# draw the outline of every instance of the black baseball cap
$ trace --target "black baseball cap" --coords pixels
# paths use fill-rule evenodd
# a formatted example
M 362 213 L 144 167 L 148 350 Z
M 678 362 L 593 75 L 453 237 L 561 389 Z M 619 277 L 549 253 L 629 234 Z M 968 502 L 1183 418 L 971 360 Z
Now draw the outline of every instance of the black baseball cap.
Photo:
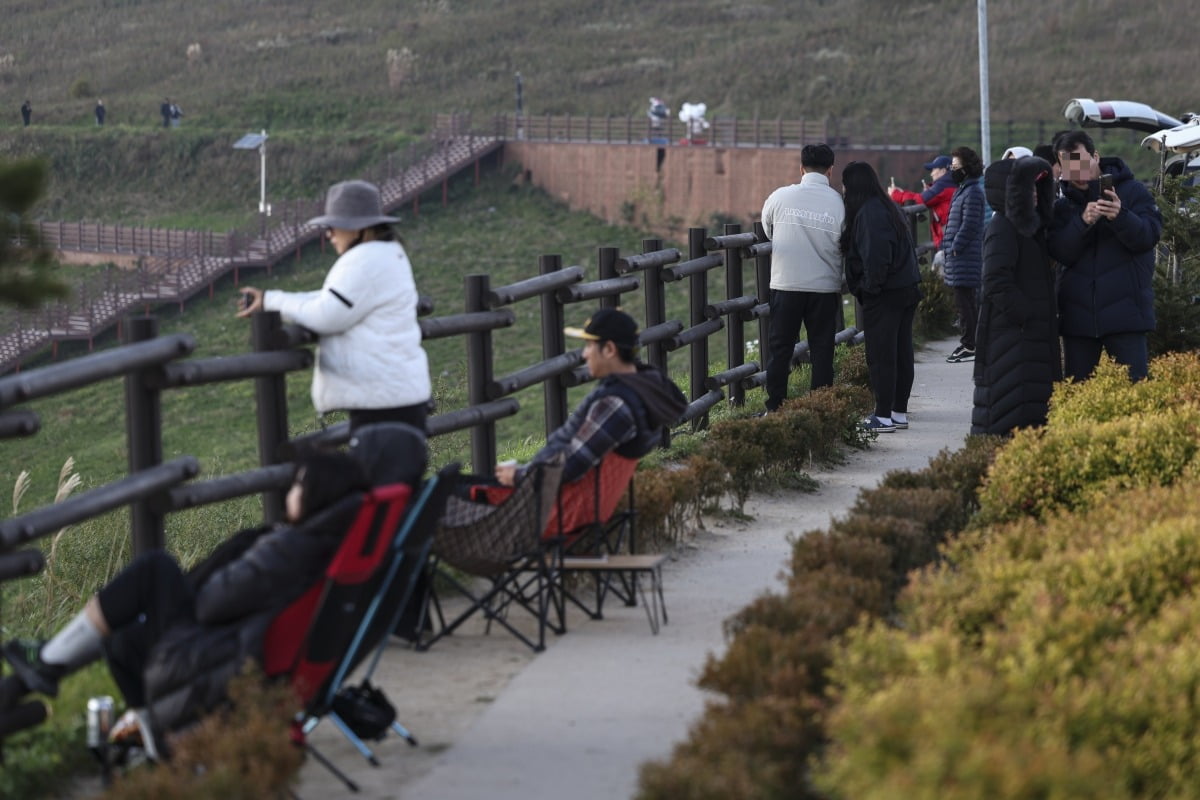
M 583 328 L 571 327 L 564 328 L 564 335 L 591 341 L 612 341 L 617 347 L 632 349 L 638 346 L 638 328 L 637 323 L 632 316 L 618 309 L 602 308 L 593 314 L 584 324 Z

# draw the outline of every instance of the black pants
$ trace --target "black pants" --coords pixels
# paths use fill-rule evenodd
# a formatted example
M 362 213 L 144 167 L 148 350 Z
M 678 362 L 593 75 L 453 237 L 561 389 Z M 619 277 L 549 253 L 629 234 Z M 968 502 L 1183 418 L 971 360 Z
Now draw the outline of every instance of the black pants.
M 1115 361 L 1128 367 L 1130 379 L 1136 381 L 1146 378 L 1148 374 L 1148 354 L 1146 333 L 1119 333 L 1097 337 L 1062 336 L 1065 367 L 1065 377 L 1083 381 L 1089 378 L 1099 362 L 1101 351 L 1107 352 Z
M 423 432 L 427 431 L 426 423 L 428 412 L 428 402 L 424 402 L 408 406 L 383 409 L 353 409 L 349 411 L 349 421 L 351 434 L 364 425 L 382 422 L 400 422 L 408 424 Z
M 112 633 L 105 642 L 105 650 L 111 672 L 127 703 L 133 707 L 145 707 L 145 691 L 143 671 L 153 647 L 170 627 L 181 622 L 195 622 L 195 600 L 190 586 L 176 561 L 165 552 L 156 550 L 137 556 L 111 581 L 97 593 L 99 606 Z
M 960 344 L 965 348 L 975 351 L 976 343 L 976 331 L 979 315 L 978 289 L 971 287 L 953 287 L 954 299 L 961 326 Z
M 837 293 L 805 292 L 770 290 L 769 340 L 767 350 L 766 381 L 767 399 L 765 405 L 768 410 L 778 409 L 787 396 L 787 387 L 793 352 L 802 324 L 806 330 L 812 368 L 810 388 L 815 389 L 833 385 L 833 360 L 837 311 L 841 295 Z
M 919 295 L 906 289 L 865 297 L 863 304 L 863 325 L 867 361 L 872 390 L 875 397 L 875 416 L 890 417 L 893 411 L 906 413 L 915 373 L 912 328 Z

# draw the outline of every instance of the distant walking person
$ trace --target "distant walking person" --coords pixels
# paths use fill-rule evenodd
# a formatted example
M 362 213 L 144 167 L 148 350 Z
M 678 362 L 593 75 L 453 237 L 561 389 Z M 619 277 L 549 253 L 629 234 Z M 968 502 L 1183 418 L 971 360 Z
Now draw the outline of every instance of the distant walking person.
M 948 363 L 974 361 L 976 343 L 975 339 L 978 320 L 978 290 L 981 284 L 983 238 L 985 225 L 985 200 L 982 186 L 983 162 L 971 148 L 963 146 L 952 150 L 951 175 L 958 187 L 953 196 L 941 248 L 944 255 L 944 281 L 953 293 L 961 331 L 960 344 L 947 358 Z
M 767 348 L 766 410 L 777 410 L 786 398 L 788 381 L 795 346 L 802 323 L 806 331 L 812 366 L 810 387 L 814 389 L 833 385 L 834 341 L 843 280 L 839 240 L 845 217 L 845 207 L 840 194 L 830 186 L 828 177 L 835 159 L 832 149 L 825 143 L 805 145 L 801 152 L 801 178 L 799 183 L 778 188 L 767 198 L 762 211 L 762 225 L 772 244 L 770 291 L 769 340 Z
M 172 104 L 169 98 L 166 98 L 160 106 L 160 114 L 163 120 L 162 125 L 165 128 L 170 127 L 172 116 Z
M 102 127 L 105 123 L 106 115 L 106 110 L 102 100 L 103 99 L 98 100 L 94 111 L 97 125 Z
M 27 127 L 31 124 L 32 106 L 30 100 L 26 99 L 20 108 L 20 110 L 24 126 Z
M 417 317 L 418 295 L 410 262 L 391 225 L 399 220 L 383 214 L 379 189 L 369 182 L 358 180 L 335 184 L 327 191 L 324 214 L 305 223 L 323 229 L 339 256 L 318 291 L 293 292 L 242 287 L 250 302 L 237 316 L 245 317 L 259 310 L 279 311 L 284 319 L 314 331 L 320 337 L 310 396 L 319 415 L 336 409 L 348 411 L 351 430 L 374 422 L 404 422 L 424 432 L 431 391 L 431 381 Z
M 919 271 L 913 243 L 901 211 L 885 192 L 874 169 L 868 163 L 855 161 L 843 168 L 842 181 L 845 192 L 845 226 L 840 243 L 845 259 L 846 280 L 849 290 L 862 304 L 862 327 L 871 388 L 875 398 L 875 411 L 861 425 L 866 429 L 880 434 L 908 428 L 908 403 L 914 379 L 914 358 L 912 328 L 917 306 L 922 296 Z

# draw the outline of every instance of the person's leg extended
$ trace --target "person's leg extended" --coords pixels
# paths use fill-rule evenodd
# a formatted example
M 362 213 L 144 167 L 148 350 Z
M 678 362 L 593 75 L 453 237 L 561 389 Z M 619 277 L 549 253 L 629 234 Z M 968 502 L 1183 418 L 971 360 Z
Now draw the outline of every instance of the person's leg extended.
M 1121 333 L 1102 336 L 1100 341 L 1104 349 L 1115 361 L 1128 367 L 1130 380 L 1135 382 L 1144 379 L 1148 376 L 1148 349 L 1146 333 Z
M 806 293 L 807 301 L 804 316 L 804 322 L 809 348 L 812 372 L 810 388 L 815 389 L 833 385 L 834 376 L 833 363 L 837 312 L 840 307 L 841 295 L 836 293 Z
M 1080 381 L 1088 379 L 1098 363 L 1102 347 L 1101 340 L 1094 337 L 1062 336 L 1064 363 L 1064 377 Z
M 766 382 L 767 398 L 764 406 L 770 411 L 777 409 L 787 397 L 787 387 L 793 353 L 803 319 L 803 293 L 770 290 L 769 340 L 764 351 L 767 357 L 766 368 Z
M 191 589 L 174 559 L 161 551 L 153 551 L 137 557 L 87 603 L 84 609 L 45 644 L 11 641 L 4 646 L 4 654 L 29 690 L 53 696 L 57 695 L 57 684 L 61 678 L 102 656 L 104 638 L 133 624 L 145 625 L 154 639 L 182 614 L 194 616 Z

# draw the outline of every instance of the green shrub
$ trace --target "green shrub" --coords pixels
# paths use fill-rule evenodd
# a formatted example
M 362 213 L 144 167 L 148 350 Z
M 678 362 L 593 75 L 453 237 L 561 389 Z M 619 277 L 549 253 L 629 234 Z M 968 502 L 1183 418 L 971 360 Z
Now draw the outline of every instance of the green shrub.
M 668 761 L 643 766 L 638 797 L 647 800 L 687 798 L 828 798 L 828 792 L 810 782 L 809 765 L 827 746 L 825 722 L 833 700 L 828 681 L 836 640 L 863 619 L 890 618 L 907 570 L 937 556 L 937 546 L 967 514 L 997 441 L 979 438 L 958 454 L 942 453 L 923 474 L 890 473 L 886 488 L 862 493 L 855 512 L 835 522 L 827 532 L 811 532 L 796 540 L 785 593 L 765 593 L 725 623 L 729 646 L 721 657 L 709 657 L 698 684 L 724 697 L 712 703 Z M 891 663 L 906 664 L 899 639 Z M 882 664 L 877 649 L 865 655 Z
M 94 93 L 90 83 L 85 79 L 79 79 L 73 82 L 69 90 L 69 96 L 73 99 L 80 99 L 93 97 Z
M 1198 446 L 1197 430 L 1200 408 L 1191 404 L 1159 412 L 1145 413 L 1108 421 L 1019 430 L 994 463 L 980 495 L 979 525 L 1002 522 L 1026 515 L 1041 518 L 1056 510 L 1086 508 L 1097 500 L 1123 488 L 1169 484 L 1185 473 L 1195 459 Z
M 818 772 L 818 785 L 835 797 L 875 798 L 1188 797 L 1200 778 L 1200 727 L 1194 711 L 1200 679 L 1200 601 L 1193 588 L 1200 567 L 1200 501 L 1190 486 L 1131 490 L 1102 503 L 1086 514 L 1056 516 L 1039 525 L 1030 519 L 965 535 L 946 549 L 950 565 L 915 576 L 904 598 L 904 627 L 864 626 L 850 633 L 837 653 L 831 674 L 839 704 L 830 716 L 829 737 L 837 743 Z
M 943 280 L 931 270 L 922 270 L 922 278 L 920 286 L 923 296 L 917 307 L 913 328 L 914 334 L 918 339 L 927 340 L 943 338 L 953 332 L 956 315 L 953 294 Z

